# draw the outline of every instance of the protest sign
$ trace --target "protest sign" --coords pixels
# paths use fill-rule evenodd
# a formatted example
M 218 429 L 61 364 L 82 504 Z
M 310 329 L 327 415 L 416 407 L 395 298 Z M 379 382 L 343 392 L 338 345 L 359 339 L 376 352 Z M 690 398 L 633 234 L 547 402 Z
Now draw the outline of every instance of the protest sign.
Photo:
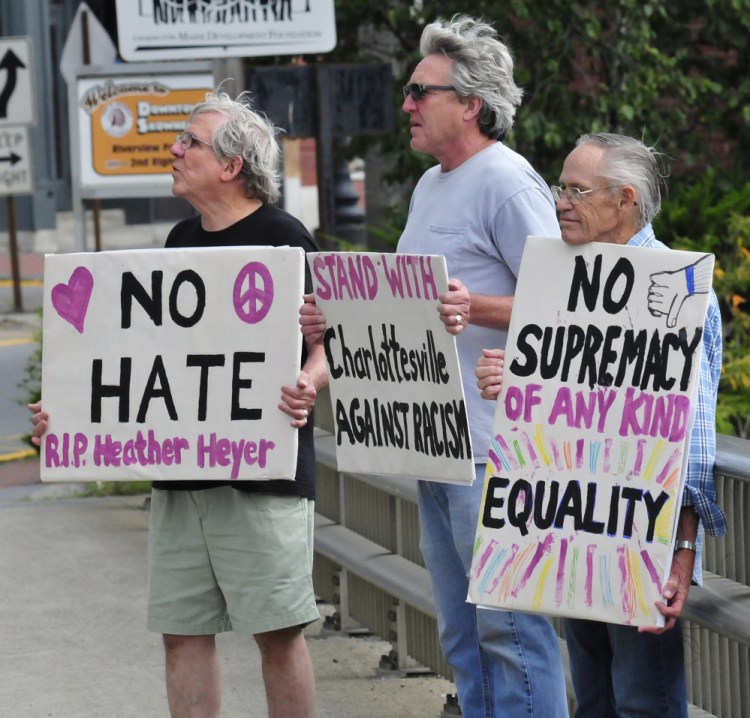
M 447 333 L 437 311 L 438 297 L 448 286 L 447 270 L 443 256 L 341 252 L 307 254 L 314 282 L 315 300 L 326 317 L 327 329 L 324 339 L 335 425 L 337 463 L 340 471 L 406 475 L 456 483 L 471 483 L 474 478 L 473 459 L 467 414 L 454 337 Z
M 712 255 L 595 243 L 574 247 L 549 238 L 529 238 L 522 260 L 505 357 L 502 392 L 498 400 L 470 578 L 470 600 L 479 605 L 636 625 L 661 625 L 662 619 L 655 606 L 670 568 L 677 517 L 679 513 L 692 417 L 692 401 L 698 380 L 703 330 L 713 267 Z
M 301 336 L 297 320 L 304 282 L 304 252 L 295 248 L 235 248 L 144 250 L 48 255 L 45 259 L 42 383 L 43 403 L 51 418 L 42 442 L 41 471 L 43 481 L 154 479 L 294 479 L 298 436 L 287 415 L 278 409 L 282 384 L 295 385 L 300 368 Z

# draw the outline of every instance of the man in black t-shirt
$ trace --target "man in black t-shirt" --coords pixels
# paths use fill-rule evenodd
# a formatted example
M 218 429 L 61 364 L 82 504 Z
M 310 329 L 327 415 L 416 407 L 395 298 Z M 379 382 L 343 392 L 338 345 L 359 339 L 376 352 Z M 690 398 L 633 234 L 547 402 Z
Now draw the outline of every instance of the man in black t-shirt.
M 214 635 L 225 630 L 252 633 L 260 650 L 269 717 L 305 718 L 314 716 L 314 675 L 302 628 L 319 617 L 312 584 L 314 470 L 313 424 L 311 414 L 318 390 L 328 382 L 322 345 L 303 347 L 302 368 L 295 386 L 282 386 L 279 407 L 299 430 L 296 480 L 232 481 L 158 481 L 153 483 L 149 535 L 148 629 L 164 634 L 167 692 L 171 718 L 219 718 L 221 705 L 221 680 Z M 248 245 L 301 247 L 305 252 L 317 250 L 302 223 L 271 204 L 279 197 L 280 151 L 272 124 L 249 107 L 243 94 L 235 100 L 216 91 L 194 108 L 186 129 L 173 144 L 173 193 L 188 200 L 200 215 L 178 223 L 170 232 L 165 246 L 179 248 Z M 46 429 L 47 414 L 36 404 L 32 408 L 36 444 Z M 311 278 L 307 271 L 305 291 L 311 292 Z

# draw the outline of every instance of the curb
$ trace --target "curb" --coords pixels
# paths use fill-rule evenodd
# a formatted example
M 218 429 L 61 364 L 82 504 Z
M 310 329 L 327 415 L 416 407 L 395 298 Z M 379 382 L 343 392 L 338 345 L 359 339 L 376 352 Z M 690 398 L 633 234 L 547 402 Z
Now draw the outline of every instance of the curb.
M 23 449 L 16 451 L 3 454 L 0 454 L 0 464 L 9 463 L 15 461 L 22 460 L 34 457 L 37 453 L 36 449 L 30 448 L 27 449 Z

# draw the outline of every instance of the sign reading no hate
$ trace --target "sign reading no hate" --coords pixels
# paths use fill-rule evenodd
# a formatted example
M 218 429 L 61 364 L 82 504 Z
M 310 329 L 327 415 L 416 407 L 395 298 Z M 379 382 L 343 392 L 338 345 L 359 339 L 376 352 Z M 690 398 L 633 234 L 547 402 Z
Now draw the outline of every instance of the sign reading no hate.
M 118 251 L 47 256 L 45 262 L 42 396 L 51 420 L 42 445 L 41 474 L 44 481 L 156 479 L 293 479 L 296 467 L 297 431 L 291 427 L 289 417 L 277 408 L 282 384 L 294 385 L 299 374 L 302 339 L 297 319 L 303 291 L 304 252 L 294 248 L 221 248 Z

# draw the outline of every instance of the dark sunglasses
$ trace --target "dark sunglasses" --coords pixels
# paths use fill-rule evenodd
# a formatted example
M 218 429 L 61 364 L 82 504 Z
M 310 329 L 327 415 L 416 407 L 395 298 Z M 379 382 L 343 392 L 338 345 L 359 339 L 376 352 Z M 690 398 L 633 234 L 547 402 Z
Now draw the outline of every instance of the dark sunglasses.
M 403 87 L 404 98 L 410 97 L 415 101 L 421 101 L 430 91 L 456 91 L 453 86 L 441 85 L 433 85 L 417 83 L 411 83 Z

